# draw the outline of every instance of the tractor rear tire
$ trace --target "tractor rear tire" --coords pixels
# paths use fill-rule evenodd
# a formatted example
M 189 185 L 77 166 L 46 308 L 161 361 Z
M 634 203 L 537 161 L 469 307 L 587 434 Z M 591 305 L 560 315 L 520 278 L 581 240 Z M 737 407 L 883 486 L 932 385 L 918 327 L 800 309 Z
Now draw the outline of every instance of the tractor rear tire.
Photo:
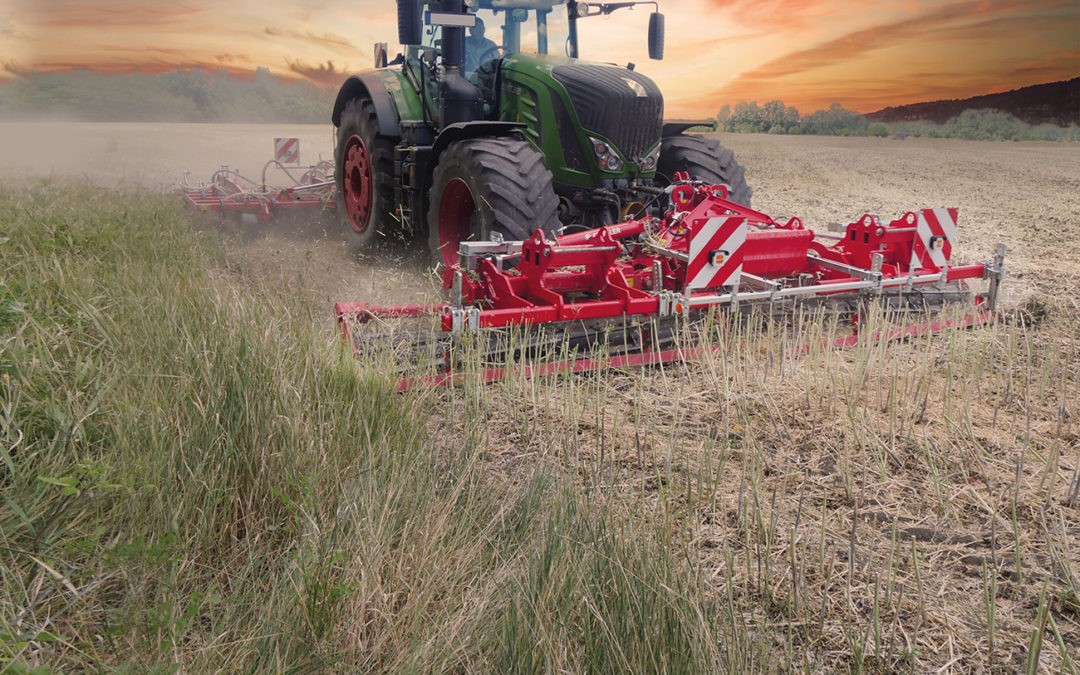
M 450 266 L 458 262 L 458 248 L 461 241 L 488 241 L 496 232 L 506 240 L 526 240 L 538 229 L 551 237 L 561 226 L 558 216 L 558 200 L 553 187 L 553 176 L 544 163 L 543 157 L 533 146 L 522 140 L 501 137 L 471 139 L 454 142 L 441 154 L 435 169 L 429 199 L 428 219 L 429 245 L 434 266 Z
M 729 197 L 732 201 L 750 207 L 752 191 L 746 180 L 744 167 L 736 161 L 733 151 L 723 147 L 715 140 L 696 135 L 679 135 L 663 138 L 657 168 L 657 183 L 663 186 L 670 184 L 675 172 L 689 172 L 691 179 L 714 183 L 723 184 L 729 186 Z
M 392 138 L 378 135 L 378 122 L 373 102 L 367 97 L 358 97 L 349 102 L 341 114 L 335 151 L 335 178 L 337 189 L 337 207 L 344 235 L 351 248 L 358 250 L 370 244 L 378 231 L 386 232 L 397 227 L 397 222 L 392 213 L 394 201 L 393 155 L 395 142 Z

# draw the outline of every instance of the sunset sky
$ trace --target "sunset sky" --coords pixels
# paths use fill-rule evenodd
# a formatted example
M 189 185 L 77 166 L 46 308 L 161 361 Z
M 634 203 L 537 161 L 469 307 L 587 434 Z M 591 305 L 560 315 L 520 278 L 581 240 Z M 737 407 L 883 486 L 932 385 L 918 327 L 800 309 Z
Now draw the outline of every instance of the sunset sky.
M 646 51 L 647 7 L 620 11 L 609 17 L 594 17 L 582 22 L 582 57 L 594 60 L 638 63 L 638 70 L 656 79 L 666 94 L 669 117 L 712 116 L 725 103 L 780 99 L 806 113 L 836 102 L 865 113 L 889 105 L 943 98 L 960 98 L 1080 76 L 1080 2 L 1073 0 L 659 0 L 667 22 L 667 50 L 664 62 L 649 61 Z M 393 2 L 381 0 L 5 0 L 0 7 L 0 81 L 11 80 L 23 72 L 86 68 L 106 72 L 157 72 L 194 66 L 248 73 L 263 65 L 276 74 L 336 85 L 348 74 L 370 66 L 374 41 L 396 42 L 396 20 Z

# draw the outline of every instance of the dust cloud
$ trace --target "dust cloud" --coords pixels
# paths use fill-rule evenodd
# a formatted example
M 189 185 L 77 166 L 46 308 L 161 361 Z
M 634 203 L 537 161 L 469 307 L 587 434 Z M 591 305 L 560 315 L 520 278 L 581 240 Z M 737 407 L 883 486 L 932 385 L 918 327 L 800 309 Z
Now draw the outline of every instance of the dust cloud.
M 185 179 L 194 186 L 209 181 L 213 172 L 226 165 L 253 180 L 261 181 L 265 164 L 274 157 L 274 138 L 294 137 L 300 139 L 300 166 L 307 166 L 333 159 L 333 126 L 328 125 L 249 124 L 102 123 L 54 122 L 0 123 L 1 181 L 8 186 L 44 178 L 79 181 L 106 188 L 137 188 L 166 193 L 177 191 Z M 391 236 L 364 253 L 352 252 L 340 234 L 338 221 L 332 209 L 310 218 L 289 217 L 270 223 L 223 223 L 226 246 L 235 247 L 231 272 L 256 285 L 285 285 L 311 300 L 315 313 L 324 312 L 329 320 L 334 302 L 415 303 L 439 301 L 439 292 L 433 276 L 426 270 L 428 258 L 423 243 L 407 242 Z M 292 183 L 272 167 L 266 174 L 267 184 L 285 187 Z M 215 218 L 200 219 L 201 226 L 218 227 Z

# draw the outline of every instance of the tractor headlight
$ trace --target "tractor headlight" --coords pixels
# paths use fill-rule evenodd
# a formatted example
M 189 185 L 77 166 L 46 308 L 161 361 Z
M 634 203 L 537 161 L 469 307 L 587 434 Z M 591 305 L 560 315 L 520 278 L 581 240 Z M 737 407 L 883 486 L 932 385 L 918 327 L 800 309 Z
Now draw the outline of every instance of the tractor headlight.
M 653 171 L 657 166 L 660 154 L 661 146 L 658 144 L 650 153 L 639 161 L 639 164 L 644 171 Z
M 609 171 L 621 171 L 624 165 L 623 161 L 618 155 L 615 149 L 606 142 L 596 138 L 590 137 L 590 142 L 592 143 L 595 155 L 598 161 L 600 168 Z

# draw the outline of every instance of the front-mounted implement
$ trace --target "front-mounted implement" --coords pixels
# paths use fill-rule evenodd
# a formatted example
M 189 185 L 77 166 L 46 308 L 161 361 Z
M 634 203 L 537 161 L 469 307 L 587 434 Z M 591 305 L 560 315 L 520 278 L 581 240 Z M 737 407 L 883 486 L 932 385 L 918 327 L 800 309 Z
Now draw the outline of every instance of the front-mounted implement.
M 647 364 L 692 358 L 698 350 L 681 347 L 674 338 L 680 320 L 703 317 L 720 310 L 733 313 L 758 306 L 772 315 L 813 304 L 854 317 L 856 334 L 836 339 L 839 346 L 856 342 L 860 309 L 870 303 L 898 312 L 966 303 L 971 311 L 957 319 L 911 324 L 882 335 L 896 338 L 987 322 L 992 315 L 1005 271 L 1003 245 L 992 260 L 958 267 L 950 264 L 958 217 L 957 209 L 926 209 L 909 212 L 887 223 L 867 213 L 836 233 L 815 233 L 796 218 L 781 222 L 729 199 L 726 186 L 693 182 L 683 173 L 666 190 L 668 207 L 662 217 L 645 217 L 591 230 L 551 237 L 538 230 L 526 241 L 465 242 L 460 245 L 458 264 L 444 271 L 444 285 L 453 299 L 438 305 L 374 306 L 361 303 L 338 303 L 335 313 L 352 348 L 363 352 L 372 345 L 366 329 L 407 318 L 436 317 L 443 337 L 425 344 L 431 370 L 416 376 L 405 374 L 398 384 L 402 390 L 419 384 L 446 385 L 456 382 L 454 351 L 464 342 L 483 344 L 489 362 L 483 379 L 496 380 L 506 375 L 501 360 L 521 361 L 527 375 Z M 986 292 L 974 294 L 968 282 L 986 279 Z M 512 333 L 520 337 L 515 343 L 503 339 Z

